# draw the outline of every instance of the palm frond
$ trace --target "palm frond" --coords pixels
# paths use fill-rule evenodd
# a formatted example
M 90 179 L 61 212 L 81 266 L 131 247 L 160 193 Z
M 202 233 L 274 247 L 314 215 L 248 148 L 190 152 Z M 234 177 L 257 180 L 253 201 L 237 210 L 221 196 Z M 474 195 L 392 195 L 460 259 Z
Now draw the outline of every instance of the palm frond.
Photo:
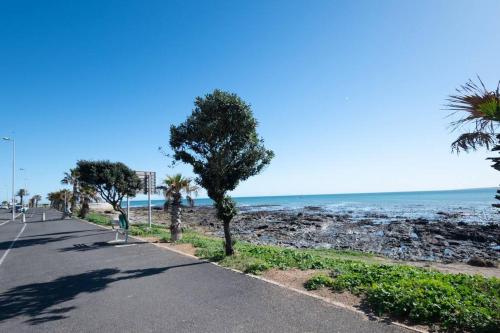
M 495 91 L 489 91 L 478 75 L 478 83 L 471 80 L 457 89 L 457 93 L 449 96 L 448 101 L 449 103 L 445 106 L 447 110 L 454 111 L 449 115 L 461 114 L 463 117 L 450 123 L 453 131 L 460 130 L 465 127 L 467 132 L 459 136 L 459 138 L 452 143 L 452 150 L 457 152 L 464 151 L 475 150 L 481 147 L 489 148 L 494 142 L 493 138 L 497 133 L 500 122 L 500 80 Z
M 466 152 L 470 150 L 475 150 L 482 146 L 486 147 L 489 151 L 490 146 L 494 144 L 494 139 L 493 134 L 489 133 L 481 132 L 471 132 L 469 133 L 465 133 L 460 135 L 457 140 L 454 141 L 451 145 L 452 151 L 458 153 L 462 150 Z

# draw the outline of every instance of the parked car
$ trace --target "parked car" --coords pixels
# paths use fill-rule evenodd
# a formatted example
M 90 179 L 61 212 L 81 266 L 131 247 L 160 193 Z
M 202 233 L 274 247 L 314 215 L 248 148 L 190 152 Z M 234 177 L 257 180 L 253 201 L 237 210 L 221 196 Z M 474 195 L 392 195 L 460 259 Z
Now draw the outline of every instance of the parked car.
M 16 204 L 15 208 L 15 212 L 18 213 L 23 212 L 23 208 L 24 209 L 21 205 Z M 10 212 L 12 212 L 12 208 L 11 207 Z

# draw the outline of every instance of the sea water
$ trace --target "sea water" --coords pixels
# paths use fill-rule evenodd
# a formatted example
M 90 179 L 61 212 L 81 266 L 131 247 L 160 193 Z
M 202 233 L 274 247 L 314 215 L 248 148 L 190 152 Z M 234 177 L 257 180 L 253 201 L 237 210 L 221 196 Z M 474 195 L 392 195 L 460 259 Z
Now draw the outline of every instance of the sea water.
M 360 218 L 368 216 L 387 220 L 391 218 L 417 218 L 436 219 L 442 217 L 446 214 L 456 215 L 458 220 L 465 222 L 491 223 L 498 223 L 500 219 L 499 210 L 491 206 L 495 201 L 495 188 L 474 189 L 437 191 L 393 192 L 373 193 L 333 194 L 309 195 L 268 196 L 252 197 L 235 197 L 238 207 L 243 211 L 286 210 L 296 211 L 307 210 L 314 210 L 338 214 L 348 214 L 355 218 Z M 205 198 L 195 199 L 195 205 L 200 206 L 212 205 L 212 200 Z M 140 207 L 147 206 L 147 201 L 143 200 L 131 201 L 131 207 Z M 164 200 L 152 200 L 154 206 L 163 206 Z

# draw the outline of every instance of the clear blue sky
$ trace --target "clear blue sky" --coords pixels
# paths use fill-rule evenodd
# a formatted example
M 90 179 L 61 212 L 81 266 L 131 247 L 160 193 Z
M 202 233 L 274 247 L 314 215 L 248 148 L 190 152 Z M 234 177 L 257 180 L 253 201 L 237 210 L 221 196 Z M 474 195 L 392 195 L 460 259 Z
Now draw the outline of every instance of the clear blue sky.
M 458 86 L 478 73 L 491 88 L 500 78 L 499 1 L 179 1 L 38 1 L 4 0 L 0 3 L 0 135 L 12 135 L 17 139 L 18 166 L 26 170 L 18 174 L 18 185 L 26 183 L 32 195 L 58 189 L 63 172 L 73 166 L 78 159 L 108 159 L 124 162 L 134 169 L 158 171 L 159 176 L 178 171 L 190 175 L 190 167 L 167 168 L 168 162 L 156 148 L 168 145 L 170 124 L 182 122 L 191 111 L 194 98 L 218 88 L 237 93 L 250 103 L 260 124 L 259 132 L 277 156 L 262 174 L 242 184 L 233 194 L 240 196 L 444 189 L 497 186 L 500 176 L 489 165 L 485 151 L 457 156 L 450 153 L 450 142 L 458 135 L 449 132 L 443 106 L 446 96 Z M 10 183 L 10 146 L 5 142 L 0 145 L 0 198 L 5 199 Z

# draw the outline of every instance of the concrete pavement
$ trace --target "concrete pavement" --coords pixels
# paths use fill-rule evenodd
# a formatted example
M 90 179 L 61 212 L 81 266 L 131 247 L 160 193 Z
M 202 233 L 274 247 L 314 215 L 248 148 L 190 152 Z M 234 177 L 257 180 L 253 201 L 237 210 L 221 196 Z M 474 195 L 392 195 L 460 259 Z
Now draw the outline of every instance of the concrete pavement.
M 0 265 L 0 332 L 236 332 L 409 332 L 401 328 L 376 321 L 369 321 L 360 315 L 274 285 L 148 244 L 134 241 L 128 246 L 114 246 L 106 243 L 114 238 L 114 232 L 77 220 L 60 220 L 61 213 L 51 210 L 47 212 L 47 222 L 40 222 L 42 209 L 33 209 L 27 216 L 27 223 L 11 222 L 0 227 L 0 258 L 10 248 L 9 252 Z

